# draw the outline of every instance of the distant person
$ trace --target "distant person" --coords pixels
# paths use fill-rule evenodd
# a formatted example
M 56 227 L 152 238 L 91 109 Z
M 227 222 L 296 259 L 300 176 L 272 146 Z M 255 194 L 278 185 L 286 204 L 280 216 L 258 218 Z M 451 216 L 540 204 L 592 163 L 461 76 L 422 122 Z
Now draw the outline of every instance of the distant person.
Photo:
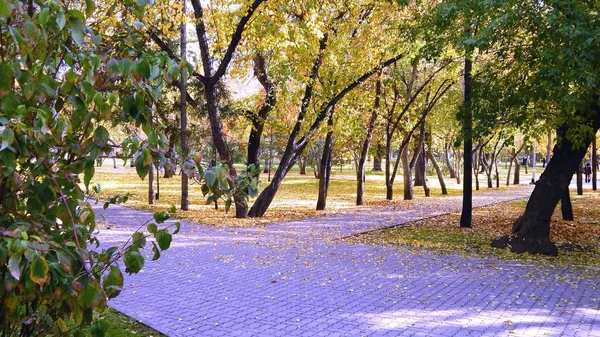
M 542 167 L 545 168 L 546 163 L 546 159 L 544 156 L 542 159 Z
M 585 181 L 587 183 L 591 182 L 591 178 L 592 170 L 591 166 L 589 162 L 587 162 L 584 167 Z

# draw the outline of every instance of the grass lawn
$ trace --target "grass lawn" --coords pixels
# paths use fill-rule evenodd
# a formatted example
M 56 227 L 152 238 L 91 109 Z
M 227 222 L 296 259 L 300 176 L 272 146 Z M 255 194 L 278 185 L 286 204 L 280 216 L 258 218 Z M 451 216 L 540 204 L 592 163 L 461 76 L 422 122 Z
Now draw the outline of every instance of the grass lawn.
M 128 337 L 132 336 L 147 337 L 165 337 L 167 336 L 147 326 L 142 323 L 123 314 L 109 307 L 104 312 L 100 313 L 95 313 L 95 321 L 103 320 L 109 327 L 107 334 L 107 336 L 114 337 Z M 83 335 L 87 337 L 92 335 L 89 326 L 82 331 Z
M 572 193 L 573 206 L 575 221 L 563 221 L 558 207 L 552 218 L 551 229 L 551 238 L 559 248 L 559 257 L 533 256 L 526 254 L 517 255 L 505 250 L 490 248 L 491 239 L 510 233 L 512 224 L 522 213 L 525 207 L 526 200 L 514 201 L 473 209 L 473 228 L 463 229 L 459 228 L 460 214 L 449 214 L 415 222 L 405 226 L 376 231 L 348 239 L 354 242 L 403 246 L 413 249 L 426 249 L 441 253 L 460 254 L 480 256 L 491 256 L 523 262 L 535 262 L 554 265 L 585 266 L 600 267 L 600 193 L 585 189 L 582 197 Z
M 212 225 L 243 226 L 324 215 L 341 211 L 355 209 L 356 187 L 354 172 L 346 168 L 340 173 L 339 168 L 333 167 L 328 195 L 326 211 L 315 211 L 318 188 L 318 181 L 310 171 L 305 176 L 293 171 L 285 178 L 273 202 L 264 217 L 251 219 L 235 219 L 233 209 L 227 215 L 221 202 L 219 210 L 215 210 L 213 204 L 206 205 L 198 184 L 191 183 L 189 190 L 190 210 L 185 212 L 178 210 L 176 216 L 181 219 L 186 219 Z M 100 200 L 118 194 L 130 193 L 131 197 L 125 205 L 147 210 L 166 210 L 172 205 L 179 206 L 181 182 L 179 175 L 168 179 L 160 178 L 160 198 L 155 205 L 148 205 L 147 200 L 148 182 L 140 180 L 133 168 L 120 166 L 116 169 L 112 169 L 112 162 L 106 161 L 111 165 L 97 168 L 92 183 L 99 183 L 102 188 Z M 368 174 L 364 187 L 367 206 L 388 205 L 393 202 L 385 200 L 386 193 L 384 176 L 380 174 Z M 456 179 L 446 179 L 446 183 L 450 195 L 460 195 L 462 186 L 456 184 Z M 428 177 L 432 196 L 441 196 L 441 190 L 436 177 Z M 396 178 L 394 193 L 396 199 L 401 200 L 403 195 L 402 176 Z M 263 188 L 268 185 L 267 174 L 261 174 L 260 187 Z M 416 198 L 425 197 L 422 187 L 414 187 Z M 250 200 L 250 206 L 254 200 Z

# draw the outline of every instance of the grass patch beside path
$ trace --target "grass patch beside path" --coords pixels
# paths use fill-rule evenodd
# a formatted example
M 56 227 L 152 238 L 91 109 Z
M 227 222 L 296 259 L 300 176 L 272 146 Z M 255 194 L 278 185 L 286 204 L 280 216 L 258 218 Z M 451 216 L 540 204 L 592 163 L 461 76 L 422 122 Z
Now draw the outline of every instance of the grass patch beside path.
M 439 253 L 472 255 L 486 257 L 493 256 L 503 259 L 563 266 L 585 266 L 600 267 L 600 198 L 600 194 L 587 189 L 582 196 L 572 196 L 575 221 L 563 221 L 558 207 L 552 218 L 551 229 L 551 239 L 559 246 L 559 258 L 523 254 L 519 255 L 490 247 L 491 239 L 510 233 L 513 222 L 524 212 L 526 201 L 521 200 L 497 204 L 473 209 L 473 228 L 463 229 L 459 227 L 460 217 L 458 213 L 445 215 L 414 222 L 409 225 L 371 232 L 347 239 L 353 242 L 402 246 L 414 249 L 425 249 Z

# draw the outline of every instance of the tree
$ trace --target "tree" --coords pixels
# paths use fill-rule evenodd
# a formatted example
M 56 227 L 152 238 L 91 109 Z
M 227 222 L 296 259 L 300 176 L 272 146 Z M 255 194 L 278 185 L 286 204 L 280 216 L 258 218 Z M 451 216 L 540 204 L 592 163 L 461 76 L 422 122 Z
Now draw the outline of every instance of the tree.
M 157 212 L 147 227 L 148 236 L 140 228 L 122 247 L 98 248 L 100 243 L 95 236 L 96 228 L 95 214 L 80 185 L 81 179 L 86 190 L 97 193 L 101 187 L 92 183 L 95 160 L 113 150 L 109 130 L 121 123 L 133 124 L 144 130 L 149 140 L 137 146 L 136 169 L 142 179 L 148 174 L 153 156 L 161 156 L 164 148 L 159 136 L 148 126 L 148 106 L 157 99 L 172 64 L 163 54 L 137 52 L 135 45 L 124 43 L 123 36 L 136 40 L 136 33 L 122 26 L 116 26 L 107 31 L 101 18 L 108 15 L 91 1 L 77 9 L 62 2 L 24 2 L 1 0 L 0 5 L 0 146 L 0 274 L 3 285 L 0 289 L 0 336 L 39 336 L 68 334 L 70 328 L 79 330 L 94 323 L 93 335 L 106 335 L 106 322 L 94 321 L 93 311 L 104 311 L 108 299 L 118 296 L 123 286 L 123 276 L 119 265 L 123 263 L 127 273 L 138 273 L 146 261 L 142 252 L 149 234 L 156 239 L 152 242 L 155 260 L 162 250 L 169 248 L 172 235 L 166 228 L 157 227 L 170 216 L 165 212 Z M 118 14 L 131 18 L 144 16 L 145 6 L 132 3 L 124 6 Z M 105 203 L 105 207 L 126 200 L 126 196 L 113 196 Z
M 598 95 L 598 82 L 595 76 L 591 76 L 596 66 L 600 49 L 596 43 L 590 43 L 600 31 L 595 5 L 584 1 L 571 1 L 556 0 L 544 2 L 527 2 L 517 10 L 512 1 L 494 4 L 495 8 L 488 12 L 493 15 L 489 26 L 494 29 L 482 29 L 474 39 L 476 45 L 482 47 L 495 46 L 495 58 L 508 66 L 501 69 L 485 66 L 480 74 L 481 82 L 491 86 L 502 95 L 496 106 L 513 108 L 495 112 L 488 110 L 487 121 L 504 120 L 522 128 L 544 121 L 557 128 L 557 144 L 553 150 L 553 155 L 544 172 L 536 183 L 523 215 L 513 224 L 512 233 L 494 242 L 495 247 L 510 246 L 512 251 L 557 255 L 557 248 L 550 240 L 550 220 L 553 212 L 593 139 L 593 135 L 600 126 L 600 110 L 597 105 Z

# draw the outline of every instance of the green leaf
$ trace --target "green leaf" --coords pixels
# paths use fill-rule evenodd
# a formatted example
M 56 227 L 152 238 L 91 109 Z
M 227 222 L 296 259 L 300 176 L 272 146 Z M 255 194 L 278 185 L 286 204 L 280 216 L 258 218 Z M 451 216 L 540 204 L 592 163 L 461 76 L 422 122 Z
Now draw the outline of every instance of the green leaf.
M 99 148 L 103 148 L 108 144 L 109 138 L 109 133 L 107 129 L 103 126 L 99 126 L 95 129 L 94 136 L 94 142 Z
M 145 59 L 141 59 L 138 64 L 137 67 L 137 72 L 141 75 L 145 77 L 143 78 L 149 79 L 151 74 L 150 66 L 147 60 Z
M 216 180 L 216 176 L 214 172 L 210 170 L 207 170 L 204 175 L 204 179 L 206 183 L 209 187 L 214 187 Z
M 84 170 L 84 184 L 87 190 L 92 179 L 95 173 L 95 163 L 93 159 L 92 160 L 88 159 L 86 162 Z
M 90 328 L 90 333 L 92 337 L 103 337 L 107 336 L 110 326 L 105 320 L 99 320 L 93 324 Z
M 14 135 L 13 131 L 9 128 L 6 128 L 0 132 L 0 143 L 1 141 L 0 147 L 0 151 L 10 147 L 12 144 L 14 140 Z
M 21 276 L 21 274 L 20 263 L 22 254 L 16 254 L 10 256 L 8 263 L 9 270 L 11 274 L 16 280 L 20 280 Z
M 8 257 L 6 248 L 2 246 L 0 246 L 0 265 L 5 265 L 6 262 Z
M 64 13 L 62 9 L 61 8 L 58 12 L 56 19 L 56 22 L 59 28 L 59 30 L 61 30 L 65 27 L 66 23 L 66 18 Z
M 0 77 L 0 100 L 7 95 L 12 92 L 14 84 L 14 73 L 12 67 L 8 64 L 0 63 L 0 74 L 3 74 Z
M 83 44 L 85 36 L 85 21 L 81 19 L 77 16 L 72 14 L 73 10 L 68 12 L 70 13 L 69 22 L 69 31 L 74 42 L 79 45 Z
M 148 232 L 153 234 L 156 233 L 157 229 L 157 225 L 153 223 L 152 223 L 147 226 L 147 228 Z
M 85 1 L 86 5 L 86 15 L 89 19 L 93 13 L 95 9 L 95 5 L 94 0 L 87 0 Z
M 79 292 L 78 297 L 77 295 L 77 300 L 81 307 L 85 309 L 93 308 L 100 291 L 93 280 L 88 280 L 85 285 L 83 290 Z
M 49 13 L 49 9 L 48 7 L 44 7 L 40 12 L 38 16 L 38 21 L 40 24 L 40 25 L 44 26 L 47 24 L 48 20 Z M 4 0 L 0 0 L 0 2 L 2 1 Z
M 176 228 L 174 232 L 171 234 L 175 235 L 178 234 L 181 228 L 181 224 L 178 222 L 174 223 L 174 224 Z
M 30 277 L 32 281 L 40 285 L 44 284 L 47 281 L 48 277 L 49 268 L 46 259 L 42 256 L 37 254 L 34 258 L 29 267 Z
M 104 278 L 103 283 L 103 287 L 106 294 L 109 299 L 115 297 L 119 295 L 123 288 L 124 279 L 122 274 L 120 268 L 112 264 L 110 271 Z
M 165 250 L 169 248 L 172 240 L 172 235 L 165 230 L 161 230 L 156 233 L 155 236 L 160 249 Z
M 153 246 L 152 250 L 154 254 L 152 260 L 153 261 L 154 261 L 160 258 L 160 250 L 155 242 L 154 241 L 152 242 Z
M 139 248 L 143 248 L 146 244 L 146 238 L 142 232 L 135 232 L 132 236 L 132 246 Z
M 38 28 L 34 23 L 30 21 L 26 21 L 23 26 L 23 30 L 22 31 L 24 35 L 28 40 L 30 43 L 34 43 L 38 40 L 40 33 L 39 29 Z
M 162 223 L 169 219 L 170 217 L 169 213 L 164 211 L 158 211 L 153 213 L 153 219 L 158 223 Z
M 126 268 L 126 272 L 131 274 L 132 273 L 137 273 L 143 268 L 144 264 L 144 258 L 139 252 L 131 250 L 128 250 L 124 255 L 124 261 Z
M 0 16 L 8 17 L 9 16 L 11 11 L 7 1 L 5 0 L 0 0 Z
M 146 148 L 144 148 L 141 154 L 137 157 L 136 162 L 136 170 L 139 176 L 143 181 L 150 169 L 150 165 L 152 158 L 150 150 Z

